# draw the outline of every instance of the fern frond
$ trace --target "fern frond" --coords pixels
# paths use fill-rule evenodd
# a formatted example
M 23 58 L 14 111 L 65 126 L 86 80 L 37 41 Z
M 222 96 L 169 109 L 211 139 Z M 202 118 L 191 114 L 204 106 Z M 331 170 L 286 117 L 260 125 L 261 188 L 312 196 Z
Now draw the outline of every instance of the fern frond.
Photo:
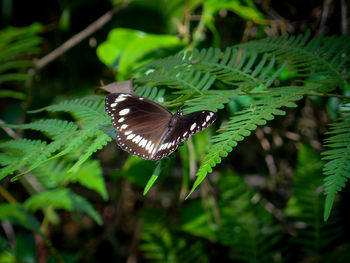
M 138 96 L 145 97 L 151 100 L 156 101 L 163 97 L 165 93 L 165 89 L 159 89 L 156 87 L 138 86 L 134 86 L 135 92 Z
M 176 68 L 168 71 L 164 69 L 156 70 L 148 75 L 144 75 L 137 79 L 137 82 L 145 83 L 156 86 L 159 85 L 166 85 L 172 88 L 178 89 L 177 94 L 192 94 L 197 93 L 202 94 L 202 92 L 210 88 L 210 87 L 216 79 L 215 76 L 207 72 L 203 74 L 202 72 L 191 69 L 187 70 L 187 69 L 180 71 Z
M 33 66 L 33 62 L 30 60 L 23 60 L 23 56 L 28 56 L 36 54 L 40 52 L 39 44 L 41 40 L 37 35 L 41 29 L 41 25 L 37 24 L 33 24 L 30 26 L 21 28 L 9 27 L 0 31 L 0 84 L 10 81 L 24 81 L 30 78 L 30 74 L 20 73 L 29 67 Z M 23 99 L 23 93 L 3 89 L 0 93 L 0 97 L 10 97 L 18 99 Z
M 8 70 L 12 70 L 20 68 L 28 67 L 33 66 L 33 62 L 32 61 L 24 60 L 19 60 L 15 61 L 11 61 L 4 64 L 0 65 L 0 73 L 2 73 Z
M 51 112 L 62 111 L 71 113 L 75 117 L 80 120 L 91 121 L 95 119 L 96 117 L 108 119 L 106 114 L 104 110 L 104 104 L 102 99 L 98 100 L 91 100 L 84 98 L 82 99 L 77 99 L 64 101 L 58 104 L 51 105 L 38 110 L 30 111 L 30 113 L 37 113 L 45 110 Z
M 99 129 L 101 125 L 105 124 L 106 118 L 96 118 L 89 122 L 77 131 L 76 127 L 70 123 L 53 120 L 54 121 L 49 120 L 44 122 L 44 126 L 39 122 L 34 125 L 32 124 L 27 124 L 32 128 L 37 128 L 50 130 L 52 135 L 56 136 L 53 141 L 46 145 L 46 143 L 40 147 L 32 149 L 24 154 L 20 159 L 4 168 L 0 172 L 0 178 L 12 173 L 24 166 L 31 165 L 26 170 L 12 179 L 15 180 L 20 176 L 36 168 L 44 162 L 50 159 L 59 157 L 64 155 L 79 147 L 83 143 L 93 137 L 98 136 L 94 143 L 87 149 L 78 164 L 79 165 L 89 157 L 92 153 L 101 148 L 111 139 Z M 48 123 L 55 124 L 59 124 L 71 128 L 70 132 L 66 131 L 59 135 L 52 132 L 52 127 L 47 126 Z M 3 148 L 9 147 L 8 143 L 4 143 Z M 17 143 L 13 142 L 12 147 Z
M 19 157 L 15 157 L 4 153 L 0 153 L 0 166 L 7 166 L 16 161 L 20 158 Z
M 295 107 L 295 102 L 301 99 L 304 92 L 307 92 L 302 88 L 285 88 L 283 89 L 270 89 L 271 93 L 269 95 L 257 96 L 250 106 L 250 108 L 240 112 L 235 116 L 231 117 L 229 122 L 225 124 L 220 130 L 221 134 L 213 137 L 209 142 L 214 143 L 210 148 L 208 154 L 204 157 L 201 165 L 196 175 L 197 178 L 188 196 L 189 196 L 202 181 L 208 173 L 212 172 L 212 167 L 221 162 L 221 158 L 227 156 L 238 143 L 251 134 L 251 131 L 256 129 L 260 125 L 264 125 L 268 121 L 274 119 L 274 115 L 284 115 L 286 111 L 279 109 L 282 107 Z
M 103 175 L 102 169 L 99 162 L 96 160 L 88 160 L 80 165 L 78 169 L 74 172 L 67 171 L 67 174 L 61 178 L 62 182 L 66 183 L 70 182 L 73 183 L 78 183 L 85 187 L 98 193 L 102 196 L 103 200 L 108 200 L 108 194 L 105 182 Z
M 347 68 L 349 64 L 350 60 L 349 56 L 345 56 L 342 54 L 349 54 L 350 50 L 350 40 L 349 36 L 335 37 L 326 37 L 322 36 L 316 37 L 309 41 L 310 35 L 309 32 L 304 35 L 294 36 L 290 36 L 287 34 L 283 36 L 274 38 L 267 38 L 235 46 L 255 52 L 264 53 L 269 52 L 275 55 L 281 61 L 287 61 L 297 68 L 300 76 L 312 76 L 315 80 L 320 81 L 316 76 L 321 76 L 324 80 L 326 75 L 326 83 L 330 85 L 332 89 L 340 85 L 344 85 L 348 86 Z
M 141 66 L 141 68 L 146 68 L 147 70 L 152 69 L 160 69 L 164 68 L 167 72 L 168 71 L 172 69 L 180 67 L 178 66 L 183 66 L 187 64 L 186 62 L 188 59 L 190 52 L 186 53 L 180 52 L 172 56 L 168 56 L 168 57 L 149 62 Z
M 101 132 L 99 129 L 100 125 L 104 123 L 104 119 L 95 119 L 89 123 L 85 126 L 78 130 L 65 136 L 63 136 L 47 145 L 42 151 L 38 153 L 34 153 L 35 157 L 35 162 L 33 162 L 31 166 L 25 171 L 25 173 L 31 171 L 50 158 L 50 159 L 57 158 L 66 154 L 79 147 L 83 143 L 90 138 L 96 136 L 96 134 L 100 134 Z M 91 147 L 89 151 L 90 155 L 94 152 Z M 93 145 L 98 148 L 102 147 L 97 144 L 97 143 Z M 13 179 L 17 179 L 17 177 L 22 175 L 23 173 L 13 178 Z M 58 154 L 54 154 L 57 150 Z M 62 151 L 58 150 L 62 149 Z
M 29 75 L 28 74 L 20 73 L 7 73 L 9 74 L 0 75 L 0 84 L 4 82 L 13 81 L 24 81 L 28 79 L 29 77 Z
M 0 98 L 6 98 L 4 97 L 16 99 L 23 100 L 25 99 L 25 93 L 21 92 L 14 91 L 10 90 L 0 90 Z
M 44 189 L 52 189 L 58 187 L 66 177 L 68 170 L 71 165 L 70 163 L 64 160 L 56 159 L 52 160 L 50 160 L 44 163 L 35 169 L 31 170 L 31 175 L 33 175 Z
M 257 194 L 247 187 L 242 178 L 230 172 L 226 172 L 220 178 L 219 183 L 220 193 L 222 193 L 220 201 L 222 226 L 219 228 L 217 236 L 222 243 L 231 247 L 233 251 L 232 258 L 243 262 L 254 262 L 258 258 L 260 262 L 271 262 L 277 252 L 274 247 L 281 239 L 279 232 L 280 226 L 274 222 L 272 213 L 263 206 L 261 202 L 256 203 L 252 202 L 253 196 Z M 270 229 L 266 232 L 262 229 Z
M 75 170 L 95 152 L 104 146 L 112 139 L 101 131 L 100 127 L 109 122 L 109 118 L 105 112 L 101 97 L 89 99 L 80 99 L 65 101 L 59 104 L 49 106 L 33 112 L 38 112 L 43 110 L 52 111 L 62 111 L 69 112 L 79 120 L 85 121 L 80 129 L 75 123 L 56 119 L 39 120 L 32 123 L 20 125 L 4 125 L 8 127 L 23 129 L 31 129 L 40 131 L 46 134 L 54 140 L 46 145 L 26 152 L 22 150 L 23 156 L 19 159 L 17 159 L 0 171 L 0 178 L 12 173 L 21 168 L 26 166 L 25 172 L 20 173 L 11 180 L 15 180 L 20 176 L 36 168 L 43 163 L 53 158 L 57 158 L 66 154 L 72 151 L 91 138 L 94 138 L 94 142 L 87 147 L 80 159 L 73 168 Z M 4 143 L 3 147 L 7 147 Z
M 60 138 L 58 137 L 64 136 L 75 131 L 78 127 L 74 122 L 70 122 L 65 120 L 53 119 L 41 119 L 39 120 L 31 123 L 18 125 L 14 125 L 6 124 L 0 126 L 5 126 L 10 128 L 21 129 L 28 129 L 37 130 L 42 132 L 48 135 L 48 137 L 54 139 L 54 140 Z
M 190 59 L 186 63 L 193 65 L 193 68 L 199 70 L 212 73 L 216 75 L 217 79 L 225 83 L 232 84 L 242 87 L 245 91 L 256 87 L 257 86 L 262 86 L 266 88 L 270 86 L 284 68 L 285 64 L 282 64 L 282 66 L 272 74 L 271 73 L 275 66 L 275 57 L 265 54 L 260 58 L 257 53 L 252 52 L 248 54 L 245 50 L 241 50 L 234 48 L 227 48 L 223 53 L 218 49 L 208 48 L 210 49 L 203 49 L 199 52 L 195 50 L 192 54 L 188 54 L 185 58 Z M 195 60 L 197 63 L 190 62 Z
M 237 96 L 238 91 L 231 91 L 227 90 L 223 91 L 208 91 L 214 80 L 219 80 L 223 83 L 233 85 L 233 88 L 239 88 L 241 92 L 248 92 L 257 87 L 266 88 L 270 87 L 284 68 L 286 64 L 285 62 L 277 70 L 274 56 L 263 55 L 261 59 L 256 53 L 250 54 L 244 51 L 228 47 L 223 53 L 218 49 L 211 49 L 195 50 L 193 52 L 181 53 L 169 58 L 153 62 L 148 65 L 158 68 L 156 71 L 140 79 L 140 81 L 148 81 L 148 85 L 168 85 L 175 80 L 168 78 L 168 74 L 174 75 L 175 79 L 185 75 L 192 79 L 194 84 L 197 76 L 203 75 L 211 78 L 209 84 L 207 79 L 203 78 L 202 83 L 208 82 L 204 89 L 198 88 L 201 92 L 192 92 L 193 86 L 187 87 L 184 83 L 180 83 L 184 89 L 191 89 L 186 92 L 182 90 L 173 92 L 175 94 L 182 94 L 174 100 L 166 104 L 167 106 L 178 105 L 183 103 L 187 106 L 186 113 L 197 110 L 201 110 L 205 109 L 215 111 L 221 108 L 233 98 Z M 170 59 L 172 67 L 165 66 Z M 174 72 L 179 72 L 177 76 Z M 175 62 L 178 63 L 175 67 Z M 195 76 L 192 75 L 195 71 Z M 194 96 L 194 99 L 189 99 Z M 215 78 L 210 76 L 216 76 Z M 155 81 L 151 81 L 155 78 Z
M 224 108 L 224 104 L 226 104 L 231 100 L 239 96 L 238 94 L 241 92 L 241 89 L 237 89 L 233 90 L 208 90 L 203 93 L 203 95 L 197 98 L 185 101 L 185 105 L 188 107 L 183 111 L 187 114 L 196 111 L 204 110 L 208 110 L 216 112 L 218 109 L 222 109 Z
M 184 237 L 180 236 L 169 227 L 167 226 L 169 221 L 165 214 L 159 213 L 153 211 L 147 215 L 146 210 L 143 214 L 143 230 L 141 236 L 142 243 L 140 244 L 140 248 L 144 253 L 146 258 L 153 262 L 171 263 L 172 262 L 199 262 L 197 263 L 208 262 L 208 259 L 201 243 L 199 242 L 192 243 Z
M 19 204 L 13 204 L 3 203 L 1 204 L 0 205 L 0 219 L 2 222 L 6 221 L 11 222 L 11 224 L 19 225 L 31 231 L 35 231 L 37 233 L 41 235 L 43 235 L 43 234 L 40 228 L 40 224 L 39 222 L 34 215 L 30 213 Z M 2 245 L 2 249 L 3 251 L 3 247 Z
M 22 157 L 23 155 L 24 154 L 29 153 L 39 148 L 46 146 L 46 142 L 44 141 L 38 140 L 22 139 L 19 139 L 15 140 L 11 140 L 4 142 L 0 144 L 0 149 L 3 149 L 9 151 L 14 154 L 15 154 L 16 157 Z
M 327 162 L 324 166 L 323 172 L 326 177 L 324 185 L 325 189 L 326 199 L 325 204 L 324 219 L 327 220 L 330 214 L 336 194 L 343 188 L 350 177 L 350 108 L 346 107 L 342 112 L 344 116 L 338 120 L 339 121 L 331 125 L 331 130 L 326 133 L 331 135 L 331 137 L 325 140 L 325 146 L 331 149 L 323 153 L 321 153 L 325 156 L 321 159 Z
M 298 162 L 293 179 L 293 194 L 285 209 L 285 214 L 289 216 L 294 222 L 301 222 L 306 226 L 302 229 L 295 229 L 296 235 L 292 237 L 293 243 L 297 243 L 302 244 L 301 250 L 306 254 L 318 257 L 325 253 L 324 250 L 338 238 L 340 237 L 342 231 L 339 224 L 340 218 L 336 211 L 328 222 L 324 222 L 322 214 L 323 214 L 324 197 L 321 186 L 322 184 L 322 164 L 320 156 L 310 148 L 304 145 L 301 145 L 298 150 Z
M 285 62 L 276 71 L 275 66 L 275 57 L 267 54 L 259 57 L 257 53 L 248 53 L 244 50 L 240 50 L 235 48 L 228 48 L 223 52 L 219 49 L 208 48 L 210 49 L 195 50 L 192 52 L 181 53 L 173 57 L 156 61 L 146 65 L 155 66 L 159 69 L 158 72 L 162 72 L 160 69 L 164 72 L 168 72 L 176 69 L 178 72 L 185 71 L 192 69 L 196 71 L 208 72 L 216 76 L 216 79 L 228 84 L 239 86 L 248 90 L 256 87 L 257 86 L 269 87 L 285 67 Z M 275 70 L 274 74 L 271 74 L 272 70 Z M 171 66 L 167 66 L 168 62 Z
M 0 61 L 10 60 L 25 55 L 38 53 L 40 50 L 38 46 L 42 40 L 36 36 L 41 29 L 41 25 L 36 23 L 30 26 L 21 28 L 9 27 L 0 31 Z
M 108 197 L 108 194 L 106 188 L 105 182 L 103 178 L 102 170 L 100 166 L 98 161 L 94 160 L 87 161 L 72 173 L 68 171 L 72 165 L 72 161 L 68 159 L 64 158 L 62 159 L 56 159 L 50 160 L 44 163 L 35 169 L 31 171 L 32 176 L 34 176 L 39 182 L 43 188 L 47 189 L 51 189 L 59 187 L 65 186 L 70 183 L 78 183 L 87 188 L 97 192 L 102 196 L 105 201 Z
M 77 170 L 90 156 L 98 150 L 102 149 L 105 145 L 112 140 L 112 138 L 108 136 L 108 135 L 101 131 L 98 131 L 94 136 L 93 142 L 90 144 L 88 148 L 84 150 L 84 152 L 80 157 L 79 159 L 69 171 L 70 172 Z
M 32 153 L 37 153 L 43 150 L 47 146 L 46 142 L 38 140 L 21 139 L 19 140 L 13 140 L 5 142 L 0 144 L 0 148 L 5 149 L 3 150 L 8 151 L 10 156 L 16 157 L 16 161 L 1 169 L 0 172 L 0 180 L 6 176 L 6 175 L 10 174 L 24 166 L 34 161 L 36 156 Z
M 24 207 L 32 211 L 36 211 L 43 208 L 50 206 L 56 209 L 63 209 L 69 211 L 73 211 L 84 212 L 90 215 L 98 224 L 102 224 L 102 220 L 98 213 L 95 210 L 91 204 L 84 198 L 72 192 L 67 189 L 57 189 L 55 190 L 49 190 L 32 196 L 27 199 L 24 203 Z

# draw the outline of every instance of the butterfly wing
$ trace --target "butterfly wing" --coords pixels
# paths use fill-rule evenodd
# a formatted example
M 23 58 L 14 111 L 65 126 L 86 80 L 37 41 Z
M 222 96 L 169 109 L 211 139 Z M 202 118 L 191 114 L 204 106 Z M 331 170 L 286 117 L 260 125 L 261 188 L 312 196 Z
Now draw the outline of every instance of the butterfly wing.
M 175 120 L 173 125 L 168 131 L 161 142 L 155 155 L 152 160 L 155 160 L 163 158 L 167 156 L 177 149 L 179 143 L 188 139 L 192 135 L 206 128 L 210 125 L 215 121 L 216 117 L 215 113 L 210 111 L 198 111 L 182 116 L 178 116 L 174 115 Z
M 145 98 L 125 93 L 112 93 L 107 95 L 105 101 L 105 107 L 106 111 L 110 117 L 113 126 L 117 131 L 116 141 L 121 148 L 133 155 L 135 155 L 145 159 L 152 159 L 156 152 L 160 142 L 169 129 L 168 124 L 173 114 L 163 106 Z

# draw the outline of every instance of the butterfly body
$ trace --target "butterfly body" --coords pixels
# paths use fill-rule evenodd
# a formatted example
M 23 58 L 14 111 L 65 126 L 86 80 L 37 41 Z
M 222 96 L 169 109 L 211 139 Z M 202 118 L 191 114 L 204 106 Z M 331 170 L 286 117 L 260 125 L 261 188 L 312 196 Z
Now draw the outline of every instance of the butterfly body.
M 113 127 L 117 130 L 116 141 L 120 147 L 131 154 L 145 159 L 154 160 L 162 159 L 175 151 L 179 144 L 190 137 L 191 135 L 204 129 L 214 122 L 216 118 L 215 113 L 208 111 L 202 111 L 194 112 L 183 116 L 181 109 L 175 115 L 161 105 L 149 99 L 126 93 L 112 93 L 106 96 L 105 103 L 105 107 L 106 111 L 110 117 Z

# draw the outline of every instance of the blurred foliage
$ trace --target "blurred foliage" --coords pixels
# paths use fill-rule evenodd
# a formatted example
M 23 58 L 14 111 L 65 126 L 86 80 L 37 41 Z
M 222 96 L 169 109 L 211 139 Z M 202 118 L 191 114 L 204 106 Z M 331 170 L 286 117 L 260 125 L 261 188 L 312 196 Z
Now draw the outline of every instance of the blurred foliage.
M 23 91 L 24 87 L 15 87 L 20 90 L 8 89 L 10 88 L 8 83 L 16 81 L 21 82 L 26 81 L 32 77 L 25 70 L 33 66 L 33 62 L 28 58 L 25 57 L 36 54 L 39 54 L 40 50 L 39 45 L 41 40 L 37 35 L 40 31 L 42 27 L 37 23 L 33 23 L 32 25 L 24 28 L 17 28 L 9 27 L 1 31 L 0 32 L 0 83 L 1 87 L 0 94 L 0 99 L 5 97 L 23 100 L 25 98 L 25 94 Z
M 243 0 L 151 0 L 115 1 L 83 1 L 23 2 L 5 1 L 0 10 L 0 127 L 0 179 L 0 262 L 212 262 L 348 262 L 350 258 L 350 245 L 348 229 L 349 169 L 349 64 L 350 40 L 348 35 L 339 36 L 339 8 L 312 2 L 295 3 Z M 94 95 L 93 91 L 103 78 L 105 83 L 133 78 L 135 93 L 160 103 L 174 111 L 182 106 L 185 113 L 206 109 L 217 112 L 218 118 L 214 125 L 189 139 L 174 154 L 158 162 L 147 161 L 127 154 L 119 149 L 114 141 L 116 134 L 104 109 L 104 95 Z M 62 56 L 43 68 L 36 67 L 42 58 L 71 37 L 81 31 L 103 14 L 120 5 L 120 10 L 100 30 L 64 52 Z M 326 22 L 320 21 L 321 13 L 329 15 Z

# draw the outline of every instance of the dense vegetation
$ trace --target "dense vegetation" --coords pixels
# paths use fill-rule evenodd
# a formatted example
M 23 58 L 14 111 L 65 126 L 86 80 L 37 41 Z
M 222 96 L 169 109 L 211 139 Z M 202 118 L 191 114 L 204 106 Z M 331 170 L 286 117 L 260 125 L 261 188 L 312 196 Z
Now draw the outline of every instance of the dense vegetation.
M 303 3 L 271 3 L 267 1 L 209 0 L 135 1 L 79 1 L 72 4 L 62 0 L 38 7 L 31 3 L 13 4 L 12 9 L 3 4 L 0 34 L 0 97 L 1 102 L 0 169 L 0 262 L 100 262 L 105 260 L 125 262 L 350 262 L 350 249 L 347 202 L 349 198 L 350 156 L 350 122 L 349 67 L 350 38 L 347 34 L 349 18 L 343 15 L 350 7 L 344 0 L 337 4 Z M 130 155 L 116 147 L 114 130 L 104 108 L 104 94 L 97 87 L 109 82 L 131 80 L 136 94 L 158 102 L 174 112 L 181 107 L 186 114 L 198 110 L 212 110 L 219 116 L 213 125 L 192 137 L 173 154 L 157 162 L 147 161 Z M 32 9 L 33 17 L 22 15 Z

